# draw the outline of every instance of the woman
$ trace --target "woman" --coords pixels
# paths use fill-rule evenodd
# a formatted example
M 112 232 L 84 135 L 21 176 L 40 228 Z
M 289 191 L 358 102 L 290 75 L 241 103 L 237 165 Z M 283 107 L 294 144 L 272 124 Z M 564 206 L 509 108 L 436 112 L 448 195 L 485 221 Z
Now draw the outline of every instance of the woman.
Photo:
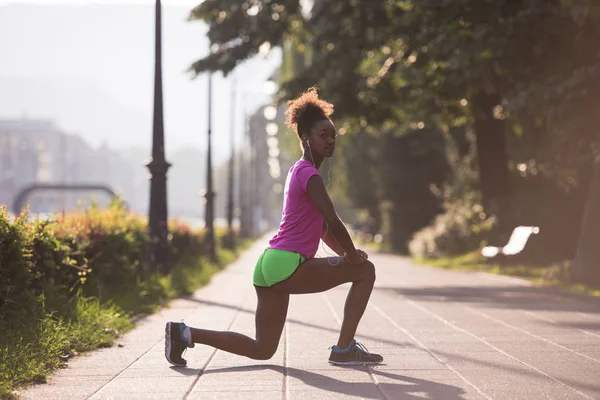
M 335 148 L 336 130 L 329 117 L 333 111 L 333 105 L 319 98 L 314 86 L 295 100 L 288 102 L 286 123 L 296 131 L 303 147 L 303 157 L 290 168 L 286 181 L 282 217 L 278 233 L 269 241 L 269 246 L 261 255 L 255 267 L 253 280 L 258 300 L 256 314 L 256 340 L 234 332 L 213 331 L 188 327 L 183 323 L 171 322 L 166 323 L 165 354 L 168 361 L 175 366 L 185 366 L 186 362 L 181 356 L 186 347 L 194 347 L 195 343 L 205 344 L 228 352 L 259 360 L 271 359 L 277 349 L 286 318 L 290 294 L 316 293 L 325 291 L 347 282 L 352 282 L 345 305 L 343 322 L 337 344 L 333 346 L 329 359 L 330 363 L 336 365 L 363 364 L 378 364 L 384 360 L 380 355 L 368 352 L 364 346 L 354 340 L 356 329 L 368 302 L 375 280 L 375 269 L 365 253 L 356 249 L 343 223 L 337 215 L 318 170 L 325 158 L 331 158 Z M 315 258 L 321 238 L 339 257 Z

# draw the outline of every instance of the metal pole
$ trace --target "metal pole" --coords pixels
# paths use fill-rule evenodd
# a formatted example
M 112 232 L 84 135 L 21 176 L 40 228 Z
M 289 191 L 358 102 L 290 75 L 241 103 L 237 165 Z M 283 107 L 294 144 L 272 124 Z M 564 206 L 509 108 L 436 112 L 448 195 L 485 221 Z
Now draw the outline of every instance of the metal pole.
M 252 117 L 250 116 L 248 120 L 249 155 L 249 165 L 248 170 L 249 174 L 248 181 L 248 218 L 249 236 L 254 238 L 255 232 L 254 220 L 255 216 L 255 190 L 256 182 L 255 175 L 256 159 L 255 142 L 254 133 L 252 127 Z
M 233 227 L 234 207 L 234 192 L 235 182 L 234 171 L 235 149 L 235 137 L 234 133 L 235 129 L 235 108 L 236 86 L 235 78 L 232 83 L 231 104 L 231 112 L 230 116 L 231 120 L 230 132 L 231 152 L 231 156 L 229 165 L 228 188 L 228 202 L 226 211 L 228 227 L 228 239 L 227 244 L 229 248 L 235 248 Z
M 207 188 L 206 195 L 205 230 L 205 238 L 208 254 L 211 258 L 215 258 L 214 216 L 214 198 L 212 174 L 212 150 L 211 146 L 212 114 L 212 73 L 209 73 L 208 78 L 208 134 L 207 157 Z
M 155 65 L 154 88 L 154 108 L 152 154 L 152 158 L 146 165 L 150 172 L 150 181 L 149 232 L 150 236 L 146 251 L 146 271 L 152 273 L 158 268 L 161 272 L 166 273 L 170 272 L 170 263 L 168 237 L 168 227 L 166 174 L 170 164 L 166 161 L 164 153 L 164 133 L 162 79 L 161 24 L 161 0 L 156 0 L 155 5 Z
M 240 235 L 245 238 L 249 238 L 249 230 L 248 217 L 249 213 L 248 200 L 248 190 L 249 184 L 248 180 L 249 174 L 249 161 L 247 148 L 248 142 L 248 117 L 246 109 L 245 97 L 243 97 L 244 103 L 243 109 L 244 111 L 244 123 L 242 135 L 242 148 L 247 151 L 243 152 L 240 152 L 239 174 L 240 178 Z

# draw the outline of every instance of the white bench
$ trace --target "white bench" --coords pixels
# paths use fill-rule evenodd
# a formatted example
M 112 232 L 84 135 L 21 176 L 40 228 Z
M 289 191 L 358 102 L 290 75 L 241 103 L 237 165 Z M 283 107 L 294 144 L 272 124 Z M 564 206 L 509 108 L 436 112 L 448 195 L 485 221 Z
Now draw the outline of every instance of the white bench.
M 502 247 L 486 246 L 481 251 L 482 255 L 487 258 L 491 258 L 501 254 L 509 256 L 518 254 L 523 250 L 528 240 L 532 234 L 539 234 L 539 227 L 529 226 L 518 226 L 513 231 L 507 244 Z

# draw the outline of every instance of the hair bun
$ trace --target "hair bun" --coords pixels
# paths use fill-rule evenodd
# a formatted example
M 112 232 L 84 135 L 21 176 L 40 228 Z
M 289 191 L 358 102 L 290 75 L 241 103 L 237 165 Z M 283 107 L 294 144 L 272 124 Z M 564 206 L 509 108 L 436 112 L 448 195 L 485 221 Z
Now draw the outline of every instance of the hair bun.
M 299 96 L 297 99 L 288 101 L 288 108 L 285 113 L 286 117 L 286 125 L 295 129 L 299 136 L 304 129 L 309 129 L 315 121 L 326 119 L 334 112 L 334 106 L 330 103 L 319 98 L 317 91 L 317 87 L 313 86 Z

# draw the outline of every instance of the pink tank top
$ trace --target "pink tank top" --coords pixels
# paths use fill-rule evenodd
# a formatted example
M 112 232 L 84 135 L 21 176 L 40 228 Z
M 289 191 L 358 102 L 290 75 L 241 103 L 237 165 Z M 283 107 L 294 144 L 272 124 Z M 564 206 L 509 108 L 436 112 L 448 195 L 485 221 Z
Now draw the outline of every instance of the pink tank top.
M 301 159 L 292 166 L 288 173 L 285 186 L 282 217 L 278 232 L 269 242 L 269 248 L 291 251 L 302 254 L 307 259 L 313 258 L 317 251 L 320 242 L 323 223 L 323 216 L 309 197 L 306 190 L 309 179 L 313 176 L 320 174 L 311 162 Z

